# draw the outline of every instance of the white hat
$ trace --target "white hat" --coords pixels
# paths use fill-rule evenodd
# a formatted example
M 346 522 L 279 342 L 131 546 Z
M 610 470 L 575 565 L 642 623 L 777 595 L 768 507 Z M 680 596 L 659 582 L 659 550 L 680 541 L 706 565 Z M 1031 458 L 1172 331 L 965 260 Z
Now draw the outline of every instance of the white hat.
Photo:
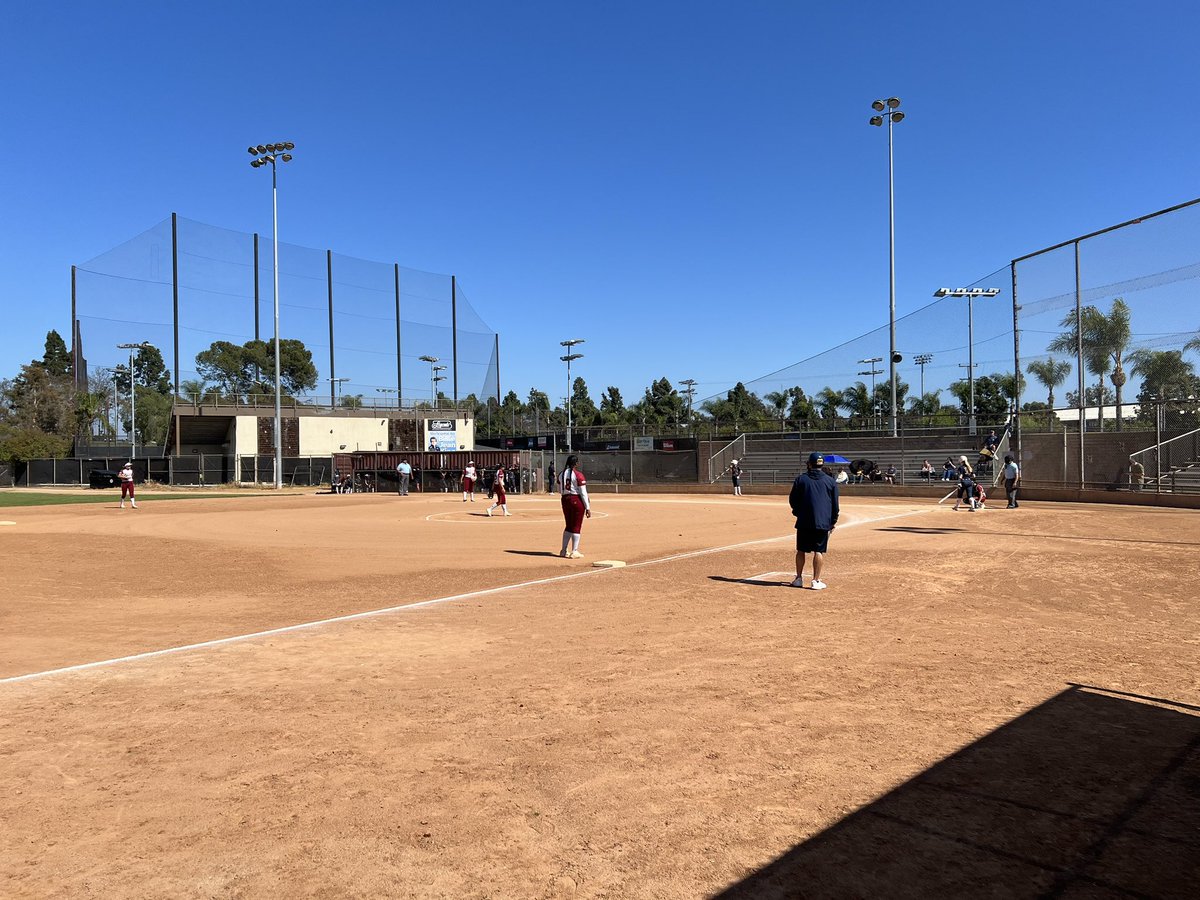
M 732 459 L 731 462 L 732 465 L 736 465 L 738 462 L 738 460 L 736 459 Z

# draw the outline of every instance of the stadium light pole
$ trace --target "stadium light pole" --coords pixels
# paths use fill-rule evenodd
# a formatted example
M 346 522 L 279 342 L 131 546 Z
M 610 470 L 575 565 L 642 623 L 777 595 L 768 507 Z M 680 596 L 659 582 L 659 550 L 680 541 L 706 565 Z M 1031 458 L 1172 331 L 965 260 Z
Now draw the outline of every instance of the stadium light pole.
M 968 304 L 968 363 L 964 366 L 968 369 L 969 392 L 969 412 L 968 429 L 970 435 L 977 435 L 977 424 L 975 404 L 974 381 L 973 338 L 973 298 L 978 297 L 995 297 L 1000 293 L 1000 289 L 994 288 L 947 288 L 943 287 L 934 292 L 933 296 L 937 298 L 948 297 L 966 297 Z
M 400 408 L 400 400 L 397 389 L 387 388 L 376 388 L 376 391 L 383 394 L 397 394 L 397 408 Z
M 430 355 L 422 355 L 418 359 L 429 363 L 431 367 L 431 409 L 436 405 L 436 370 L 432 367 L 439 361 L 438 357 Z
M 895 292 L 894 181 L 893 146 L 893 125 L 903 120 L 906 114 L 898 110 L 901 102 L 898 97 L 891 97 L 886 100 L 874 100 L 871 107 L 879 114 L 870 117 L 869 121 L 872 126 L 881 127 L 885 118 L 888 124 L 889 220 L 889 321 L 890 346 L 889 350 L 891 393 L 891 418 L 892 436 L 897 438 L 897 364 L 900 360 L 896 350 Z
M 139 350 L 153 346 L 147 342 L 140 342 L 136 343 L 122 343 L 117 345 L 117 349 L 129 349 L 129 367 L 131 414 L 131 423 L 130 434 L 131 446 L 130 461 L 136 460 L 136 412 L 135 399 L 136 395 L 134 373 L 134 350 Z
M 919 353 L 914 356 L 914 362 L 920 366 L 920 401 L 923 406 L 925 393 L 924 388 L 924 367 L 931 362 L 934 354 L 929 353 Z
M 560 342 L 560 346 L 567 348 L 567 353 L 559 358 L 567 364 L 567 392 L 566 401 L 568 416 L 567 447 L 569 453 L 572 449 L 572 399 L 571 370 L 571 362 L 584 356 L 579 353 L 573 353 L 572 350 L 576 345 L 584 343 L 585 339 L 570 339 Z
M 436 386 L 438 382 L 448 379 L 446 376 L 435 374 L 432 379 L 434 387 L 435 404 L 440 404 L 440 397 L 438 397 L 438 390 Z M 445 365 L 435 367 L 435 372 L 446 369 Z
M 860 375 L 871 375 L 871 402 L 875 410 L 878 411 L 879 407 L 876 401 L 875 388 L 875 376 L 883 373 L 883 370 L 877 369 L 874 364 L 883 360 L 882 356 L 873 358 L 861 359 L 857 361 L 861 364 L 868 364 L 872 367 L 868 370 L 861 370 L 856 373 Z M 873 426 L 878 429 L 877 415 Z
M 341 385 L 350 381 L 349 377 L 331 377 L 327 378 L 331 383 L 331 390 L 336 391 L 335 408 L 338 406 L 337 400 L 340 400 L 340 395 Z
M 291 152 L 296 145 L 289 141 L 248 147 L 248 152 L 255 157 L 250 164 L 254 169 L 269 164 L 272 170 L 273 234 L 273 287 L 275 398 L 274 432 L 275 452 L 275 489 L 282 489 L 281 367 L 280 358 L 279 295 L 277 188 L 277 161 L 290 162 L 293 158 Z

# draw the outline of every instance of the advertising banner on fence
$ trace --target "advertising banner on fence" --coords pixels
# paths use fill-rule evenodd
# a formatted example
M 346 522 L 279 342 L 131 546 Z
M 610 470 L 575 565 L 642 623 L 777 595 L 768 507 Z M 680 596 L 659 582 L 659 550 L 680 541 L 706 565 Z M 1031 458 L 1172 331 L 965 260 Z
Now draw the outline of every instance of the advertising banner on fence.
M 427 445 L 426 449 L 431 452 L 454 451 L 458 449 L 456 433 L 456 424 L 454 420 L 432 420 L 427 423 L 426 437 Z
M 654 438 L 651 436 L 638 436 L 634 438 L 634 448 L 635 452 L 653 451 L 654 447 Z

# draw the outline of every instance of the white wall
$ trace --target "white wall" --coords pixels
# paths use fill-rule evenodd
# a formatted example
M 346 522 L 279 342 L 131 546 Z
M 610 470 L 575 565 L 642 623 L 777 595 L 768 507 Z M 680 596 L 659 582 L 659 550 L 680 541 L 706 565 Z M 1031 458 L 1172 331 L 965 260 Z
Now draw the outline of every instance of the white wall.
M 300 454 L 304 456 L 323 456 L 336 452 L 388 450 L 388 420 L 384 418 L 319 417 L 301 417 L 299 435 Z

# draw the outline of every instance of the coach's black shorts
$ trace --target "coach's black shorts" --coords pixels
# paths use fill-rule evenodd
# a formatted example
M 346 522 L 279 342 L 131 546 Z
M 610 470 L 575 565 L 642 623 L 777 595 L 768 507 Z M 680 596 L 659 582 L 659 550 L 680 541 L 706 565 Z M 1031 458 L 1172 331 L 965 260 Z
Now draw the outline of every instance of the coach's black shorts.
M 797 528 L 797 551 L 805 553 L 827 553 L 829 531 L 825 530 Z

